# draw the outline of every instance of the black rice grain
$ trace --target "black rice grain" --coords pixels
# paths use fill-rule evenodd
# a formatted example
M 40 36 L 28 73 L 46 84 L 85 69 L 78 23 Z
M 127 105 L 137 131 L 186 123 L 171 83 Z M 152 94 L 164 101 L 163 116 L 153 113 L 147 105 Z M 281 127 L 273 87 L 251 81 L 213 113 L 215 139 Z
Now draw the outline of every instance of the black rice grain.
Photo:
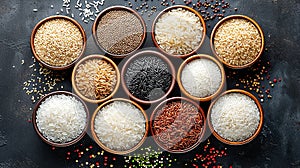
M 131 94 L 137 98 L 145 101 L 149 101 L 158 99 L 162 97 L 168 90 L 171 85 L 172 81 L 172 76 L 169 68 L 167 63 L 160 58 L 155 56 L 144 56 L 136 59 L 130 63 L 125 73 L 125 82 L 128 89 Z

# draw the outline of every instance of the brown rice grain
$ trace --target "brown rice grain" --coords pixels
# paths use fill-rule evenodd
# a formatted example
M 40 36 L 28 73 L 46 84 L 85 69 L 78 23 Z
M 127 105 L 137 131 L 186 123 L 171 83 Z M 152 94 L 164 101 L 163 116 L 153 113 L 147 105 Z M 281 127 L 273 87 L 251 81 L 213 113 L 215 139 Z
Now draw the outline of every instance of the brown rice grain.
M 217 54 L 224 61 L 230 65 L 239 66 L 245 65 L 252 62 L 258 55 L 260 51 L 262 43 L 262 38 L 258 30 L 253 23 L 245 19 L 239 19 L 231 19 L 226 21 L 221 25 L 217 28 L 214 38 L 214 47 Z
M 82 34 L 77 26 L 70 21 L 63 19 L 53 19 L 46 22 L 39 27 L 36 32 L 34 38 L 34 49 L 38 57 L 44 62 L 50 65 L 55 66 L 65 66 L 70 64 L 77 59 L 81 52 L 82 52 L 84 43 Z
M 110 95 L 115 87 L 117 79 L 116 72 L 114 68 L 111 64 L 104 60 L 92 59 L 90 59 L 79 65 L 77 71 L 76 69 L 75 81 L 77 88 L 81 94 L 82 94 L 86 97 L 92 99 L 102 99 Z

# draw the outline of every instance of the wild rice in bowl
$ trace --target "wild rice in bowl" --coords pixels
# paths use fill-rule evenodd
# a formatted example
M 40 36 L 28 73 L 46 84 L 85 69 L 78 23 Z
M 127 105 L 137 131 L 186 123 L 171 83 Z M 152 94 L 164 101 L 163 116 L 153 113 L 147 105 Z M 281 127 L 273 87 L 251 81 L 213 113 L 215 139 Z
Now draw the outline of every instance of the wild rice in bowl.
M 218 57 L 226 63 L 233 66 L 242 66 L 248 64 L 252 62 L 258 57 L 262 47 L 262 36 L 259 30 L 253 22 L 244 18 L 238 17 L 236 18 L 229 18 L 222 23 L 215 31 L 213 38 L 213 46 L 216 53 Z
M 203 33 L 204 29 L 199 17 L 191 11 L 184 8 L 178 7 L 180 8 L 175 8 L 168 11 L 160 16 L 155 24 L 154 32 L 154 36 L 157 43 L 160 48 L 166 52 L 172 55 L 185 55 L 191 53 L 199 47 L 203 37 Z
M 48 97 L 42 101 L 37 110 L 35 120 L 38 130 L 42 135 L 43 137 L 52 142 L 57 143 L 67 143 L 75 139 L 81 135 L 86 127 L 87 123 L 87 114 L 83 103 L 73 96 L 61 94 L 55 94 Z
M 118 99 L 112 99 L 111 101 L 107 102 L 102 106 L 97 109 L 94 114 L 94 121 L 92 121 L 92 130 L 94 130 L 96 141 L 98 141 L 106 148 L 111 152 L 115 153 L 116 152 L 125 152 L 130 150 L 138 145 L 146 135 L 147 131 L 147 121 L 146 117 L 143 113 L 140 108 L 128 100 Z
M 104 59 L 95 58 L 91 58 L 91 59 L 84 60 L 83 62 L 79 62 L 79 64 L 75 70 L 75 83 L 76 87 L 81 94 L 85 97 L 89 99 L 96 100 L 104 99 L 105 98 L 111 94 L 115 88 L 117 83 L 117 72 L 116 70 L 111 63 Z
M 34 36 L 33 42 L 35 54 L 39 57 L 41 61 L 51 66 L 58 66 L 56 67 L 67 66 L 73 62 L 79 57 L 83 50 L 84 46 L 84 39 L 83 35 L 77 25 L 70 21 L 64 18 L 53 18 L 43 23 L 37 30 Z
M 218 98 L 211 108 L 211 115 L 210 113 L 212 127 L 218 135 L 227 140 L 234 142 L 239 142 L 244 141 L 254 135 L 258 128 L 261 120 L 260 115 L 260 111 L 255 101 L 250 97 L 244 94 L 234 92 L 236 93 L 228 93 Z

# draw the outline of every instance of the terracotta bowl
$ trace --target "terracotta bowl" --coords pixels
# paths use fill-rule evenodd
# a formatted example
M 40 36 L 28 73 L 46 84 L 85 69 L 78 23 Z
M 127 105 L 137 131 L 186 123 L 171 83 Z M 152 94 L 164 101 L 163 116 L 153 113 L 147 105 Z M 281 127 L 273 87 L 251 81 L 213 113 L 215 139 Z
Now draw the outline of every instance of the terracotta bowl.
M 204 41 L 206 34 L 206 27 L 205 22 L 203 18 L 199 13 L 199 12 L 190 7 L 182 5 L 175 5 L 167 8 L 160 12 L 155 19 L 152 25 L 152 33 L 151 31 L 152 39 L 153 41 L 155 46 L 162 52 L 167 55 L 179 58 L 185 58 L 195 53 L 202 45 Z M 187 54 L 183 55 L 177 55 L 171 54 L 162 49 L 159 45 L 155 38 L 155 26 L 158 20 L 161 16 L 167 12 L 168 12 L 174 9 L 177 9 L 180 8 L 184 9 L 193 13 L 198 17 L 199 17 L 201 24 L 203 28 L 202 34 L 202 38 L 197 48 L 195 49 L 191 52 Z
M 210 39 L 210 43 L 211 49 L 214 55 L 224 64 L 228 67 L 234 69 L 241 69 L 249 67 L 252 65 L 259 59 L 263 52 L 264 48 L 264 34 L 261 28 L 256 21 L 255 21 L 249 17 L 244 15 L 232 15 L 224 18 L 217 23 L 213 29 Z M 261 45 L 260 50 L 255 59 L 248 63 L 244 65 L 239 66 L 230 64 L 224 61 L 216 52 L 214 45 L 214 39 L 217 29 L 225 22 L 232 19 L 244 19 L 251 22 L 257 29 L 261 37 Z
M 94 103 L 97 104 L 105 101 L 113 97 L 117 91 L 119 87 L 120 83 L 120 74 L 119 70 L 117 66 L 112 60 L 105 56 L 101 55 L 90 55 L 80 60 L 75 66 L 72 73 L 72 86 L 76 94 L 81 98 L 86 101 L 90 103 Z M 76 72 L 79 66 L 79 65 L 84 63 L 88 60 L 92 60 L 90 59 L 94 60 L 95 59 L 100 60 L 104 60 L 110 64 L 112 65 L 116 72 L 117 79 L 116 84 L 111 94 L 106 97 L 102 99 L 92 99 L 83 95 L 78 89 L 78 88 L 75 81 Z
M 263 114 L 263 110 L 261 105 L 255 96 L 248 92 L 243 90 L 237 89 L 231 89 L 233 90 L 229 90 L 223 93 L 212 103 L 211 104 L 208 111 L 207 118 L 208 124 L 210 129 L 215 137 L 220 141 L 226 144 L 233 145 L 242 145 L 246 144 L 250 142 L 257 137 L 261 130 L 263 125 L 263 118 L 264 120 Z M 245 95 L 249 97 L 253 100 L 254 100 L 256 105 L 259 110 L 260 116 L 260 121 L 258 126 L 256 130 L 253 135 L 242 141 L 231 141 L 226 139 L 221 136 L 215 131 L 211 121 L 211 111 L 213 106 L 220 97 L 226 94 L 230 94 L 231 93 L 240 93 Z
M 86 46 L 86 35 L 84 30 L 82 26 L 75 20 L 67 16 L 59 15 L 53 15 L 42 20 L 38 23 L 36 25 L 33 29 L 31 35 L 30 39 L 31 49 L 36 60 L 43 65 L 43 66 L 53 70 L 65 70 L 70 68 L 73 67 L 76 62 L 81 58 L 84 53 Z M 78 56 L 74 61 L 67 65 L 63 66 L 57 66 L 51 65 L 41 60 L 39 56 L 37 54 L 35 50 L 34 41 L 35 35 L 38 29 L 45 23 L 51 20 L 55 20 L 53 19 L 64 19 L 71 22 L 76 26 L 77 26 L 81 33 L 83 38 L 83 46 L 82 50 Z
M 148 121 L 147 116 L 145 112 L 141 106 L 134 102 L 130 100 L 122 98 L 117 98 L 107 101 L 99 106 L 94 112 L 91 121 L 91 130 L 92 136 L 95 141 L 100 147 L 106 151 L 111 153 L 120 155 L 125 154 L 131 153 L 132 152 L 139 148 L 144 142 L 146 139 L 148 132 Z M 111 149 L 104 145 L 99 139 L 95 131 L 94 125 L 95 123 L 95 118 L 100 109 L 109 104 L 115 101 L 120 101 L 127 102 L 132 104 L 140 110 L 143 115 L 145 119 L 145 132 L 142 139 L 136 145 L 130 149 L 123 151 L 119 151 Z
M 122 6 L 111 6 L 101 11 L 95 20 L 92 27 L 92 33 L 94 40 L 99 48 L 111 56 L 118 58 L 123 58 L 127 56 L 132 54 L 141 47 L 145 40 L 146 36 L 146 32 L 147 32 L 146 28 L 146 24 L 145 24 L 144 20 L 139 13 L 132 9 L 128 7 Z M 98 40 L 97 31 L 97 27 L 100 21 L 105 14 L 111 11 L 115 11 L 113 10 L 124 10 L 129 12 L 135 15 L 140 21 L 144 30 L 144 31 L 141 42 L 134 50 L 129 53 L 123 54 L 117 54 L 111 53 L 107 51 L 101 45 Z
M 64 91 L 56 91 L 54 92 L 53 92 L 44 96 L 44 97 L 40 99 L 36 105 L 32 114 L 32 122 L 35 130 L 39 137 L 46 143 L 52 146 L 59 147 L 66 147 L 72 145 L 76 143 L 82 139 L 86 133 L 88 127 L 89 119 L 89 111 L 84 101 L 74 94 L 70 92 Z M 41 103 L 42 103 L 48 98 L 54 95 L 62 95 L 71 96 L 75 98 L 83 104 L 86 114 L 86 121 L 84 129 L 80 135 L 76 138 L 68 142 L 64 143 L 60 143 L 54 142 L 45 138 L 39 130 L 37 125 L 36 118 L 37 112 Z
M 130 98 L 139 103 L 145 104 L 149 104 L 158 102 L 162 100 L 167 97 L 168 94 L 173 90 L 175 83 L 175 69 L 172 63 L 167 57 L 160 53 L 156 51 L 148 50 L 143 50 L 145 51 L 141 51 L 130 57 L 125 63 L 122 69 L 121 74 L 121 80 L 122 86 L 126 93 Z M 137 58 L 145 56 L 146 55 L 150 55 L 155 56 L 161 59 L 168 65 L 170 73 L 171 73 L 172 79 L 171 83 L 168 90 L 167 91 L 163 96 L 157 99 L 153 100 L 143 100 L 136 97 L 129 91 L 124 78 L 125 76 L 125 74 L 131 62 L 137 59 Z
M 181 92 L 183 92 L 188 98 L 199 101 L 203 102 L 212 100 L 214 98 L 221 93 L 224 88 L 226 80 L 225 71 L 221 63 L 217 60 L 211 56 L 204 54 L 197 54 L 199 55 L 195 55 L 188 58 L 182 63 L 178 70 L 177 75 L 177 81 Z M 182 71 L 187 64 L 198 59 L 206 59 L 210 60 L 216 64 L 219 68 L 221 73 L 221 79 L 222 77 L 221 83 L 217 91 L 211 95 L 210 95 L 206 97 L 198 97 L 194 96 L 187 92 L 183 85 L 182 86 L 181 77 Z
M 155 142 L 164 150 L 165 150 L 171 153 L 186 153 L 192 150 L 198 146 L 204 139 L 204 137 L 206 129 L 206 121 L 204 112 L 200 106 L 193 101 L 189 99 L 182 97 L 172 97 L 160 103 L 153 111 L 151 115 L 150 122 L 150 127 L 151 133 Z M 191 146 L 187 148 L 178 150 L 170 149 L 165 145 L 159 141 L 157 136 L 155 135 L 155 131 L 153 127 L 154 122 L 157 116 L 156 116 L 159 110 L 160 110 L 168 103 L 173 102 L 175 101 L 179 101 L 184 102 L 184 101 L 193 105 L 197 108 L 202 117 L 203 121 L 203 124 L 201 132 L 197 142 L 196 142 Z

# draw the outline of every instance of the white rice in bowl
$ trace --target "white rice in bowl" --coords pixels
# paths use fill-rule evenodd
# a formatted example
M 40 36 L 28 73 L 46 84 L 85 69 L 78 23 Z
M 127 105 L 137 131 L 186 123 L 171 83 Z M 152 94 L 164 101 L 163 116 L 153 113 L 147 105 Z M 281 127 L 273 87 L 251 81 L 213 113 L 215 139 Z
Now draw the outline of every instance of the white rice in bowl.
M 230 93 L 222 96 L 218 99 L 212 107 L 210 116 L 212 125 L 217 134 L 226 139 L 233 142 L 238 142 L 243 141 L 251 137 L 256 131 L 259 125 L 260 121 L 260 112 L 254 100 L 248 96 L 244 94 L 240 93 Z
M 188 54 L 192 52 L 198 48 L 200 44 L 203 37 L 203 31 L 204 29 L 199 17 L 193 12 L 183 8 L 177 8 L 169 11 L 161 15 L 155 24 L 155 29 L 154 31 L 155 35 L 155 39 L 160 48 L 166 52 L 170 54 L 177 55 L 183 55 Z
M 205 59 L 196 59 L 186 64 L 183 69 L 181 75 L 181 81 L 184 88 L 187 92 L 193 96 L 201 98 L 207 97 L 212 95 L 217 92 L 221 85 L 222 80 L 222 76 L 221 71 L 217 64 L 212 61 L 213 60 Z
M 146 123 L 145 125 L 146 120 L 141 110 L 131 103 L 129 102 L 116 100 L 106 105 L 99 110 L 96 115 L 94 122 L 94 129 L 97 136 L 100 142 L 108 148 L 117 151 L 124 151 L 129 150 L 136 146 L 143 138 L 145 134 L 146 128 Z
M 66 143 L 71 141 L 75 139 L 81 135 L 85 128 L 87 123 L 86 119 L 87 115 L 83 103 L 81 102 L 73 96 L 61 94 L 59 95 L 53 95 L 48 97 L 42 102 L 37 110 L 36 115 L 36 121 L 37 127 L 41 134 L 48 140 L 52 142 L 59 143 Z

